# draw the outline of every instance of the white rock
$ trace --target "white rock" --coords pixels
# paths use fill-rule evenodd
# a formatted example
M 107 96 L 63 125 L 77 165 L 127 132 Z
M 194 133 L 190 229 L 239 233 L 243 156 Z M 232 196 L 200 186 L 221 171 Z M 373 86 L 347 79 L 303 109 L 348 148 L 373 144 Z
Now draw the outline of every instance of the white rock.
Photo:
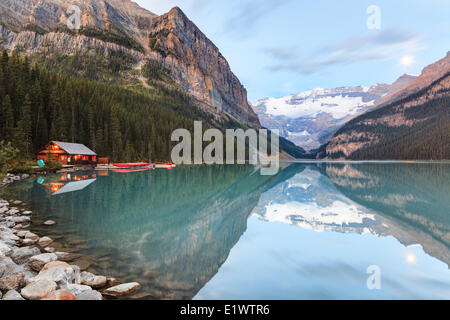
M 13 252 L 10 246 L 6 244 L 2 241 L 0 241 L 0 256 L 9 256 Z
M 66 268 L 58 267 L 54 267 L 56 268 L 51 268 L 46 270 L 40 271 L 38 275 L 33 278 L 28 279 L 27 283 L 29 284 L 43 280 L 47 280 L 52 281 L 58 284 L 59 286 L 63 286 L 74 282 L 74 271 L 72 267 Z
M 21 295 L 27 299 L 32 300 L 39 300 L 51 292 L 56 290 L 57 286 L 55 282 L 47 280 L 39 280 L 39 281 L 31 283 L 21 290 Z
M 28 231 L 25 235 L 26 240 L 27 239 L 31 239 L 35 241 L 37 241 L 41 238 L 39 236 L 33 233 Z

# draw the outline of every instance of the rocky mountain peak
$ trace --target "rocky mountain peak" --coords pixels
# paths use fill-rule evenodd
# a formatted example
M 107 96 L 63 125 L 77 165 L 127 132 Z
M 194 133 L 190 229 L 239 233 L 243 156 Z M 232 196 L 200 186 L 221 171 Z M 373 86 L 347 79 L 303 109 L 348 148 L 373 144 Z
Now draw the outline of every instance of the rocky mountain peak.
M 185 91 L 197 100 L 200 107 L 218 118 L 228 115 L 252 127 L 260 127 L 259 120 L 247 101 L 247 91 L 236 76 L 232 73 L 230 66 L 219 50 L 185 14 L 179 7 L 172 8 L 168 13 L 158 16 L 129 0 L 78 0 L 74 1 L 58 0 L 0 0 L 0 42 L 12 50 L 19 47 L 30 53 L 38 54 L 45 51 L 50 42 L 53 51 L 57 51 L 64 55 L 78 54 L 89 47 L 99 49 L 105 56 L 114 51 L 125 52 L 133 58 L 133 67 L 140 68 L 148 60 L 154 60 L 168 72 L 173 80 Z M 69 33 L 63 30 L 68 17 L 66 11 L 73 3 L 81 8 L 81 29 L 93 29 L 88 32 Z

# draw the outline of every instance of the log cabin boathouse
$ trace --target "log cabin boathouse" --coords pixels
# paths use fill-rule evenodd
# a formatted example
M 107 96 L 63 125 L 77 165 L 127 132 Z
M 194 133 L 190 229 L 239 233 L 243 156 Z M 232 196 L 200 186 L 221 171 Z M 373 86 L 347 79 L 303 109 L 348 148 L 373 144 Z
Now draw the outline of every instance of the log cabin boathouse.
M 42 160 L 45 162 L 51 160 L 57 161 L 64 165 L 97 165 L 97 154 L 84 145 L 82 144 L 53 141 L 52 141 L 38 151 L 37 156 L 37 160 Z

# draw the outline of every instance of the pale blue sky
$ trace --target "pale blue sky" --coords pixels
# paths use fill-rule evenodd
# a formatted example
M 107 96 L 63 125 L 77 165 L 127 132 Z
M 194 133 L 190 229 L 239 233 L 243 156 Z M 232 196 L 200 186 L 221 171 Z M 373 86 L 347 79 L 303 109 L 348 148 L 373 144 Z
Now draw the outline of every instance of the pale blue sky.
M 329 88 L 360 85 L 369 86 L 380 82 L 390 83 L 404 73 L 419 74 L 423 68 L 445 56 L 450 49 L 450 0 L 344 0 L 338 1 L 266 0 L 135 0 L 142 6 L 157 14 L 166 13 L 172 6 L 179 6 L 188 16 L 219 48 L 230 64 L 232 70 L 246 87 L 251 101 L 270 96 L 278 97 L 319 87 Z M 369 16 L 366 11 L 371 4 L 381 8 L 381 30 L 369 30 L 365 24 Z M 402 65 L 401 61 L 406 55 L 405 62 L 408 66 Z

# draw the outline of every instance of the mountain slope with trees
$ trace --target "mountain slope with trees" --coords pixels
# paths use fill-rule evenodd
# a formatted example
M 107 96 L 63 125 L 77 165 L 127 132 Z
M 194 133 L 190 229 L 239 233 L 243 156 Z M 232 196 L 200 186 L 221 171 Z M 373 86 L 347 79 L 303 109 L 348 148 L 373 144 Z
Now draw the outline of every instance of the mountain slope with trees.
M 329 158 L 345 158 L 355 160 L 450 160 L 450 71 L 444 76 L 417 92 L 381 108 L 367 113 L 351 121 L 338 131 L 327 145 L 325 155 Z

